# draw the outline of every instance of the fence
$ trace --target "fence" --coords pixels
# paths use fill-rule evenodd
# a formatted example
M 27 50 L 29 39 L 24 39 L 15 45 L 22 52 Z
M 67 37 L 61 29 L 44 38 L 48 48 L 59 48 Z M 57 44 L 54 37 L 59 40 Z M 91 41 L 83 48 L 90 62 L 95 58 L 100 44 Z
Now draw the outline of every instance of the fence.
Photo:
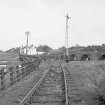
M 9 67 L 5 72 L 5 68 L 4 67 L 0 69 L 0 90 L 3 90 L 10 86 L 11 86 L 22 79 L 26 76 L 28 75 L 35 70 L 38 69 L 40 62 L 35 62 L 33 63 L 34 62 L 30 62 L 32 63 L 22 64 L 20 68 L 19 65 L 15 66 L 13 66 Z

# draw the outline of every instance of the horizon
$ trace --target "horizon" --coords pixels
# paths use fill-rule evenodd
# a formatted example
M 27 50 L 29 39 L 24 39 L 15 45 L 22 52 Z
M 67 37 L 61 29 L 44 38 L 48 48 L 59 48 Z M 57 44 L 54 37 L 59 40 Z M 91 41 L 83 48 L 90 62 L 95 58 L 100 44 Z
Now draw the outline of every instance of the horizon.
M 99 45 L 88 45 L 82 46 L 84 45 L 77 45 L 71 46 L 68 48 L 77 47 L 83 47 L 96 46 L 103 46 L 104 43 L 103 43 Z M 66 48 L 66 46 L 60 46 L 56 48 L 54 48 L 46 44 L 46 45 L 54 50 L 64 47 Z M 3 51 L 4 52 L 14 48 L 17 49 L 15 48 L 20 48 L 18 47 L 11 47 L 13 48 L 9 48 L 5 50 L 0 49 L 0 51 Z M 40 45 L 36 47 L 43 46 L 44 46 L 44 45 Z
M 30 32 L 29 39 L 29 44 L 33 44 L 36 46 L 43 45 L 47 45 L 52 47 L 50 48 L 55 48 L 55 49 L 60 47 L 65 46 L 65 19 L 66 13 L 68 13 L 71 18 L 71 21 L 69 21 L 69 47 L 77 45 L 77 44 L 81 46 L 97 45 L 101 45 L 105 43 L 105 15 L 105 1 L 103 0 L 56 0 L 27 0 L 0 0 L 0 14 L 1 12 L 0 19 L 0 32 L 1 36 L 0 41 L 0 49 L 4 51 L 8 50 L 8 49 L 26 45 L 26 37 L 25 32 L 29 31 Z

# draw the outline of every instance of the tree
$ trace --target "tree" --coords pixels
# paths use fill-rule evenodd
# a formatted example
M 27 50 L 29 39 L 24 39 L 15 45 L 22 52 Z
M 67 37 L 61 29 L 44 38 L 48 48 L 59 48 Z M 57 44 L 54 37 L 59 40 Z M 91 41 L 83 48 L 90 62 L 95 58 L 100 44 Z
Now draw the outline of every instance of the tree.
M 36 48 L 37 52 L 48 52 L 52 50 L 52 48 L 46 45 L 41 45 Z
M 58 50 L 65 52 L 66 48 L 63 46 L 64 47 L 60 47 Z

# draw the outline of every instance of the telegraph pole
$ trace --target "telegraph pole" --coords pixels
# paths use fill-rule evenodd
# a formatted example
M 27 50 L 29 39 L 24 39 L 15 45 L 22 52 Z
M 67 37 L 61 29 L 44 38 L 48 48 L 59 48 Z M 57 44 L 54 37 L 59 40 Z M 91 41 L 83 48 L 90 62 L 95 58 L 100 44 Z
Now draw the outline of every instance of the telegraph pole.
M 69 17 L 68 13 L 66 16 L 66 31 L 65 38 L 66 50 L 66 56 L 68 60 L 69 54 L 69 42 L 68 29 L 68 25 L 69 19 L 71 19 L 71 17 Z
M 28 31 L 26 32 L 25 32 L 27 40 L 26 38 L 26 56 L 28 53 L 28 41 L 30 32 Z

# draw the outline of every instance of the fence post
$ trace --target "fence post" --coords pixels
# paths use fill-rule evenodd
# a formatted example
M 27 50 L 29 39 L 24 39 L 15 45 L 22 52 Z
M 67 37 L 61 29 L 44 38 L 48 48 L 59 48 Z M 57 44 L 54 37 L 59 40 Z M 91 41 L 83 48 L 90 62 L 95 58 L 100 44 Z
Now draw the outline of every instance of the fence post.
M 38 69 L 39 71 L 39 67 L 41 63 L 41 61 L 39 60 L 38 65 Z
M 29 104 L 32 104 L 32 95 L 29 100 Z
M 36 63 L 36 70 L 39 70 L 40 61 L 39 59 Z
M 25 77 L 25 73 L 24 66 L 22 63 L 21 74 L 23 79 Z
M 14 83 L 14 76 L 13 71 L 13 67 L 11 67 L 9 68 L 10 74 L 10 85 L 13 85 Z
M 27 76 L 28 74 L 28 68 L 29 70 L 28 65 L 25 70 L 24 68 L 24 72 L 25 74 L 23 75 Z
M 16 76 L 18 82 L 20 79 L 19 67 L 20 66 L 16 66 Z
M 1 81 L 1 90 L 4 90 L 5 88 L 5 82 L 4 84 L 5 80 L 5 77 L 4 68 L 1 68 L 0 72 L 1 76 L 0 75 Z

